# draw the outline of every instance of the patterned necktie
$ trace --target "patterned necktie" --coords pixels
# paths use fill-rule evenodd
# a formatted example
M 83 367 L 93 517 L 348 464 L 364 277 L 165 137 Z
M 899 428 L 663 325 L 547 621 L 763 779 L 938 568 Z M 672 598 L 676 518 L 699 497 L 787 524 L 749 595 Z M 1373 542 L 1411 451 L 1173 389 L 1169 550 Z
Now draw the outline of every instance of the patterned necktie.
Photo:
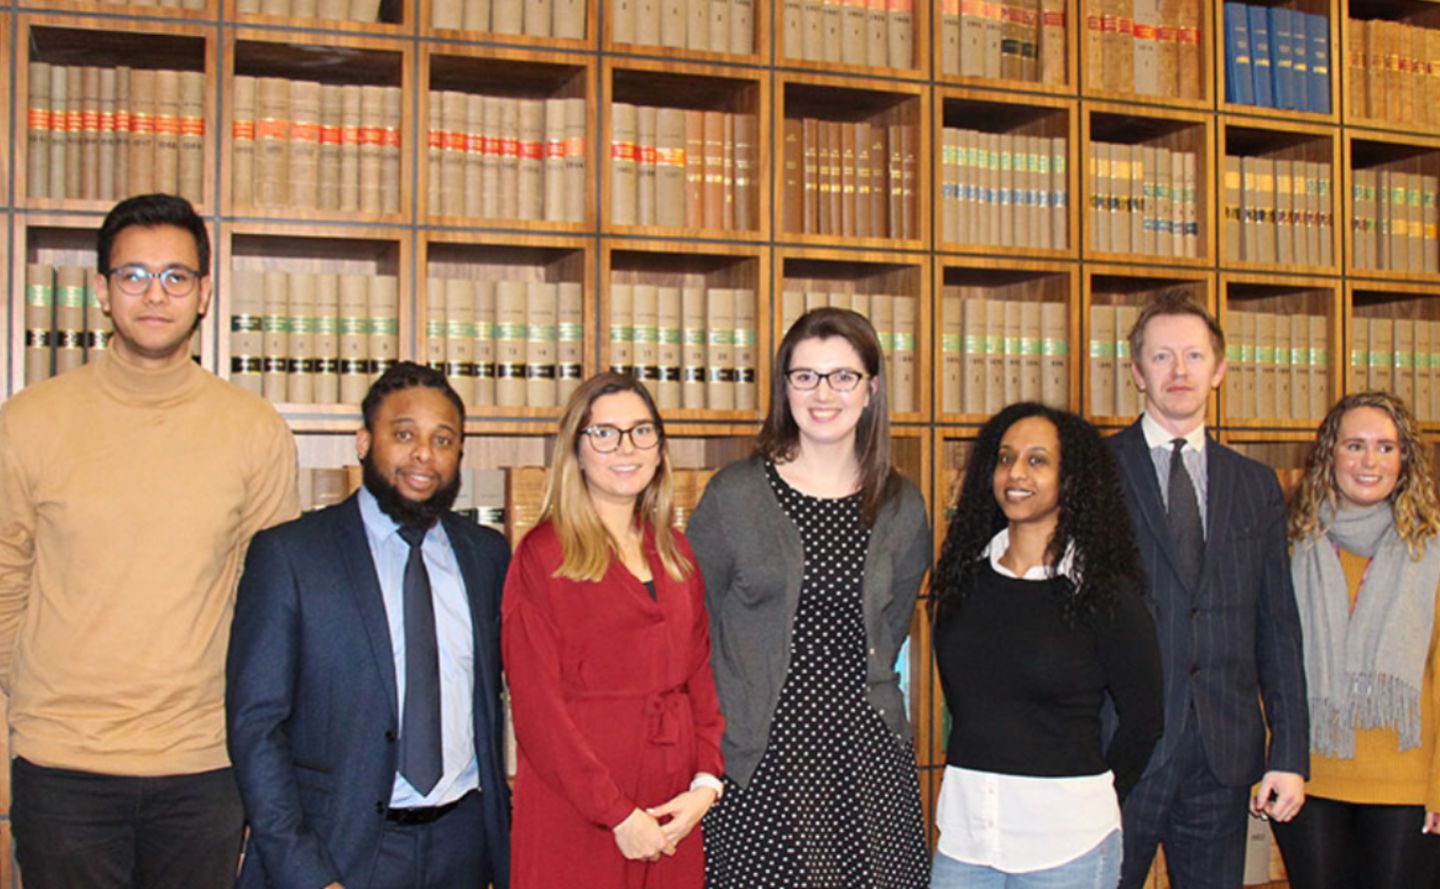
M 403 527 L 398 531 L 410 548 L 404 575 L 403 596 L 406 684 L 400 740 L 399 772 L 420 794 L 428 794 L 438 781 L 443 771 L 443 759 L 440 724 L 441 720 L 439 657 L 431 589 L 421 550 L 426 528 Z
M 1199 509 L 1194 484 L 1182 458 L 1184 438 L 1175 438 L 1172 442 L 1168 481 L 1168 510 L 1167 523 L 1177 556 L 1180 577 L 1193 589 L 1198 585 L 1205 544 Z

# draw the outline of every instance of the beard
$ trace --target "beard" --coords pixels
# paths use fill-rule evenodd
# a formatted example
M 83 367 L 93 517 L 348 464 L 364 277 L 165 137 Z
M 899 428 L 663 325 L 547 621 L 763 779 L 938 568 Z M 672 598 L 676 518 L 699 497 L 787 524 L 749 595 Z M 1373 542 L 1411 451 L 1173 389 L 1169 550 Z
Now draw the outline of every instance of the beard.
M 459 472 L 429 497 L 420 501 L 408 499 L 402 495 L 390 480 L 381 475 L 369 454 L 361 462 L 364 485 L 375 498 L 382 512 L 403 527 L 430 528 L 445 514 L 449 512 L 457 498 L 461 485 Z

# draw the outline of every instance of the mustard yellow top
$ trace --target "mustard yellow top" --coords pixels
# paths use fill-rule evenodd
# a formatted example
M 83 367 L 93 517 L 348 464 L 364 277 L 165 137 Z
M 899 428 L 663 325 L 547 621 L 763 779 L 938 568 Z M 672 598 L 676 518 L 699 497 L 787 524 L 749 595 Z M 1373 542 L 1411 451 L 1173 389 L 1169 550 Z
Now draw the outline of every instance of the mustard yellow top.
M 1422 741 L 1420 747 L 1399 753 L 1396 732 L 1392 729 L 1355 730 L 1356 754 L 1352 760 L 1311 755 L 1311 777 L 1305 789 L 1308 795 L 1352 803 L 1424 805 L 1427 811 L 1440 811 L 1440 746 L 1436 743 L 1440 729 L 1440 619 L 1437 619 L 1431 640 L 1421 695 Z M 1356 600 L 1369 559 L 1341 550 L 1340 559 L 1350 590 L 1352 603 Z M 1440 590 L 1436 591 L 1436 608 L 1440 612 Z

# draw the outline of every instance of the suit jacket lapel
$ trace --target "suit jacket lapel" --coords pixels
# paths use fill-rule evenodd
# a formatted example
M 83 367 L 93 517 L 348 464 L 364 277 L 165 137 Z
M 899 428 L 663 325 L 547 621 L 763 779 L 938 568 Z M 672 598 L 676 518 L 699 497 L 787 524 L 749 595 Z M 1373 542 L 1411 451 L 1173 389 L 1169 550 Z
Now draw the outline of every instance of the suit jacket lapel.
M 392 713 L 398 720 L 397 686 L 393 650 L 383 598 L 359 507 L 357 496 L 353 495 L 336 509 L 344 510 L 337 535 L 341 558 L 345 566 L 349 589 L 353 592 L 356 605 L 361 615 Z
M 466 599 L 470 612 L 474 650 L 473 659 L 477 672 L 476 689 L 499 688 L 497 677 L 489 675 L 489 659 L 483 656 L 479 648 L 482 641 L 481 622 L 493 621 L 493 615 L 481 612 L 479 605 L 482 598 L 499 592 L 486 593 L 485 585 L 488 581 L 487 572 L 479 563 L 470 547 L 460 542 L 460 534 L 454 530 L 455 523 L 461 520 L 449 513 L 441 518 L 460 569 Z
M 1135 492 L 1140 512 L 1153 538 L 1158 541 L 1160 550 L 1178 577 L 1178 559 L 1169 531 L 1167 514 L 1152 457 L 1139 421 L 1120 434 L 1125 456 L 1119 461 L 1122 471 Z
M 1223 547 L 1216 544 L 1228 533 L 1233 497 L 1228 496 L 1232 481 L 1230 474 L 1231 463 L 1227 455 L 1213 438 L 1207 435 L 1206 448 L 1207 483 L 1206 514 L 1206 549 L 1201 572 L 1201 590 L 1207 587 L 1206 580 L 1221 568 L 1219 561 L 1223 555 Z

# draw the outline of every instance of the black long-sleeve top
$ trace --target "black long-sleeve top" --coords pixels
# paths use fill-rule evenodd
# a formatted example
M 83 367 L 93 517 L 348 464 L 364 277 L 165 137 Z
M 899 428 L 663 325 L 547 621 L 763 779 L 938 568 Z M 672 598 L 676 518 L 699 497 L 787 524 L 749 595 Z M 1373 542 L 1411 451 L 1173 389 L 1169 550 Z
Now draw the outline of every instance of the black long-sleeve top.
M 971 590 L 960 606 L 943 608 L 934 630 L 934 644 L 945 699 L 954 719 L 947 751 L 948 765 L 974 770 L 1034 777 L 1069 777 L 1113 772 L 1117 794 L 1122 800 L 1141 775 L 1163 727 L 1161 662 L 1152 618 L 1137 592 L 1120 595 L 1112 613 L 1079 618 L 1073 627 L 1065 622 L 1056 585 L 1070 583 L 1063 576 L 1043 581 L 1005 578 L 982 558 Z M 1120 722 L 1107 750 L 1102 748 L 1100 711 L 1107 690 L 1113 699 Z

